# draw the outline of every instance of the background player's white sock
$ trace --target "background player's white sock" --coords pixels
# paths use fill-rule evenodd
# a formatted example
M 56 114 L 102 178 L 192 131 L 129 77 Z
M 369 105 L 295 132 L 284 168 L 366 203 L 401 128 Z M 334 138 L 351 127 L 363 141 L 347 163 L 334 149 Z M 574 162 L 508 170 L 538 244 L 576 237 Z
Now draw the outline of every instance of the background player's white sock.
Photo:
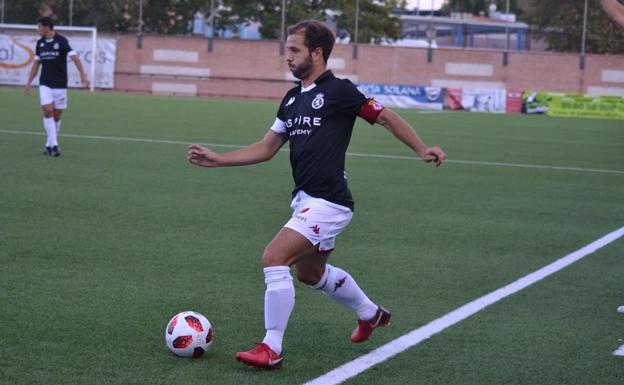
M 61 123 L 61 120 L 57 120 L 59 121 L 55 121 L 56 131 L 57 135 L 60 131 Z
M 54 120 L 52 117 L 48 118 L 44 117 L 43 122 L 44 128 L 47 134 L 47 140 L 46 147 L 51 147 L 56 146 L 58 145 L 57 140 L 56 129 L 55 125 Z
M 264 310 L 266 335 L 263 341 L 266 344 L 276 353 L 281 354 L 283 336 L 291 313 L 294 307 L 295 299 L 295 292 L 292 278 L 289 267 L 285 266 L 276 266 L 264 268 L 265 281 L 267 288 L 265 294 L 265 306 Z
M 331 299 L 355 311 L 360 319 L 365 320 L 370 320 L 375 316 L 378 306 L 372 302 L 360 288 L 350 274 L 339 268 L 326 264 L 325 269 L 325 273 L 321 279 L 313 288 L 320 290 Z

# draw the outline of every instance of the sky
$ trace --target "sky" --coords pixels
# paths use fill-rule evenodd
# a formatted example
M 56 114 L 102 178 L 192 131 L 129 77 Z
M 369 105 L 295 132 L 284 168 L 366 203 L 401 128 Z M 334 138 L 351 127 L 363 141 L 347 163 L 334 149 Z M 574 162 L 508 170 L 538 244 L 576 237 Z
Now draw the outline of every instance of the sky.
M 418 6 L 420 2 L 420 9 L 423 10 L 429 10 L 432 8 L 431 6 L 433 2 L 433 9 L 437 10 L 441 7 L 444 1 L 445 0 L 408 0 L 407 3 L 408 3 L 407 8 L 410 9 L 414 9 L 418 7 Z

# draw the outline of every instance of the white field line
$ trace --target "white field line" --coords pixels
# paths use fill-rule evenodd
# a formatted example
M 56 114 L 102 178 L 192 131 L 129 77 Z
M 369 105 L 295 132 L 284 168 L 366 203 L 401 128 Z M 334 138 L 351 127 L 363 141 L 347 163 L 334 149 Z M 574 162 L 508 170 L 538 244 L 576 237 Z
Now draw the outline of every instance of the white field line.
M 582 172 L 616 174 L 620 174 L 624 175 L 624 170 L 601 169 L 543 165 L 482 161 L 478 161 L 447 159 L 446 163 L 464 164 L 490 166 L 521 168 L 555 170 Z M 137 138 L 109 136 L 90 135 L 68 134 L 64 133 L 58 135 L 61 137 L 117 141 L 149 143 L 172 144 L 188 145 L 191 142 L 185 141 L 165 140 L 159 139 Z M 389 155 L 369 153 L 361 153 L 347 152 L 347 156 L 359 157 L 404 160 L 415 160 L 420 161 L 420 158 L 413 156 Z M 46 135 L 42 132 L 10 130 L 0 130 L 0 133 L 10 134 L 33 135 Z M 235 148 L 242 148 L 246 145 L 239 145 L 212 143 L 200 143 L 210 147 Z M 288 149 L 283 149 L 282 152 L 288 152 Z
M 412 347 L 469 317 L 504 298 L 509 296 L 557 272 L 588 255 L 593 253 L 624 235 L 624 227 L 620 228 L 540 269 L 521 278 L 516 281 L 462 306 L 453 311 L 382 346 L 364 355 L 304 384 L 305 385 L 335 385 L 347 380 L 384 361 Z
M 618 356 L 623 356 L 624 358 L 624 345 L 622 345 L 616 350 L 612 353 L 613 355 Z

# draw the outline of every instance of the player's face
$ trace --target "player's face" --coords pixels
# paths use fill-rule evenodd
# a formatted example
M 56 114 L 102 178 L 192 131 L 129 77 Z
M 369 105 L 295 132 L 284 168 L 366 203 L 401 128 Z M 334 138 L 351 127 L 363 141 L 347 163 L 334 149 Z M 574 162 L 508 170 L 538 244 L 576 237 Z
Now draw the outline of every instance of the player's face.
M 286 43 L 286 60 L 289 68 L 295 77 L 300 80 L 305 79 L 309 76 L 313 69 L 314 65 L 312 56 L 308 49 L 304 43 L 304 35 L 297 33 L 288 36 Z
M 50 28 L 49 27 L 38 24 L 37 27 L 38 32 L 41 37 L 46 37 L 46 35 L 50 32 Z

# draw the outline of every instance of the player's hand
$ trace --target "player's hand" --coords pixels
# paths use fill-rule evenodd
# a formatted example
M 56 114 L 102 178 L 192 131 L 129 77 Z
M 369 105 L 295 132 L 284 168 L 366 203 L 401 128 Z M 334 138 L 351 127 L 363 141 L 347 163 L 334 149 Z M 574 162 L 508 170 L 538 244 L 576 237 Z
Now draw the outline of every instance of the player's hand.
M 206 167 L 218 167 L 218 153 L 215 152 L 209 149 L 197 144 L 192 144 L 188 146 L 187 158 L 190 163 L 197 166 Z
M 442 165 L 446 157 L 446 155 L 439 146 L 434 146 L 434 147 L 428 148 L 427 149 L 422 157 L 423 161 L 427 162 L 428 163 L 434 162 L 436 164 L 436 168 Z
M 29 85 L 26 85 L 24 90 L 24 94 L 28 96 L 29 94 L 30 96 L 31 87 L 30 83 Z
M 90 82 L 86 74 L 82 74 L 81 77 L 81 83 L 87 88 L 89 88 Z

